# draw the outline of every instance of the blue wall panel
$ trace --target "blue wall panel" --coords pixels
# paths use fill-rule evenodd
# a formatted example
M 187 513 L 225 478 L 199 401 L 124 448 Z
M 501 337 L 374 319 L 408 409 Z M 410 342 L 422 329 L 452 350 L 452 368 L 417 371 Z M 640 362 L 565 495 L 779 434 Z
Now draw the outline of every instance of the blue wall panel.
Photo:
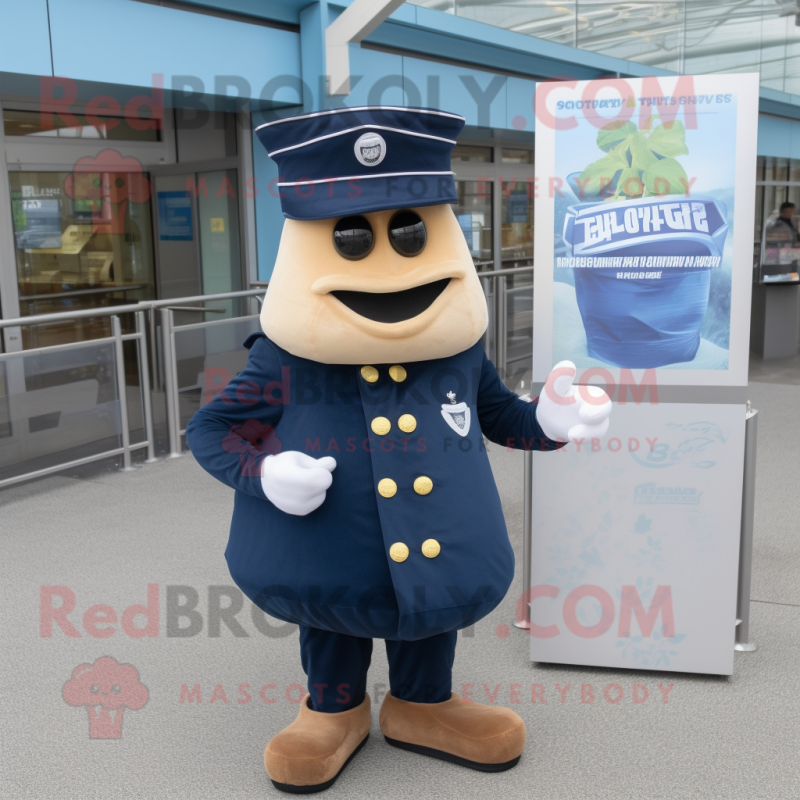
M 310 112 L 321 109 L 326 95 L 326 83 L 323 78 L 326 72 L 325 57 L 325 30 L 330 22 L 326 0 L 322 0 L 304 8 L 300 15 L 301 25 L 301 66 L 303 81 L 303 111 Z
M 507 106 L 505 128 L 533 133 L 535 129 L 535 109 L 534 105 L 535 81 L 510 76 L 507 80 Z
M 270 280 L 277 254 L 284 218 L 280 207 L 279 189 L 275 186 L 278 176 L 277 166 L 273 160 L 269 158 L 266 150 L 253 132 L 253 172 L 255 180 L 256 196 L 254 201 L 255 205 L 258 276 L 258 280 Z M 275 119 L 274 114 L 267 117 L 260 113 L 256 112 L 251 116 L 254 129 L 264 122 Z M 300 113 L 302 109 L 298 108 L 284 114 Z
M 760 115 L 758 125 L 758 138 L 757 151 L 758 155 L 767 156 L 784 157 L 800 159 L 800 122 L 786 119 L 782 119 Z
M 369 104 L 396 105 L 417 105 L 413 98 L 404 99 L 403 82 L 403 58 L 399 56 L 366 49 L 350 45 L 351 94 L 346 97 L 331 97 L 328 105 L 334 107 L 343 105 L 356 106 Z M 358 82 L 353 85 L 356 76 L 360 77 Z
M 308 5 L 307 0 L 183 0 L 193 5 L 226 11 L 270 20 L 274 20 L 291 24 L 299 24 L 301 10 Z
M 0 71 L 36 75 L 52 75 L 46 0 L 0 0 Z
M 126 0 L 50 0 L 54 66 L 56 74 L 73 78 L 137 86 L 150 86 L 153 72 L 165 74 L 165 88 L 170 88 L 175 75 L 188 75 L 207 93 L 214 93 L 216 76 L 235 76 L 249 85 L 253 96 L 258 97 L 267 81 L 289 75 L 298 76 L 300 69 L 299 35 L 292 32 Z M 297 92 L 286 86 L 274 98 L 288 102 L 296 102 Z
M 506 87 L 507 77 L 468 68 L 419 59 L 403 57 L 403 69 L 406 94 L 421 97 L 423 105 L 431 105 L 465 116 L 467 125 L 502 128 L 506 126 Z

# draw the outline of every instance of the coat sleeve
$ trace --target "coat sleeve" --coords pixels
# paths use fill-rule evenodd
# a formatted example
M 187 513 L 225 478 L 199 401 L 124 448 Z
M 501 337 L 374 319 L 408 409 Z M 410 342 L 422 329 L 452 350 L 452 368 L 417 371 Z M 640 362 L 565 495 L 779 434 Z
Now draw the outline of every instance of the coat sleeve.
M 289 401 L 289 384 L 288 367 L 282 368 L 277 351 L 265 337 L 250 338 L 245 344 L 250 350 L 246 367 L 209 403 L 200 409 L 191 419 L 186 430 L 187 444 L 199 464 L 214 477 L 231 487 L 265 500 L 260 480 L 262 460 L 267 456 L 281 451 L 281 445 L 275 431 L 282 414 L 283 404 Z
M 484 352 L 478 396 L 478 416 L 482 431 L 490 441 L 509 448 L 528 450 L 554 450 L 564 446 L 567 442 L 557 442 L 548 438 L 540 427 L 536 416 L 538 397 L 529 402 L 522 400 L 502 383 L 492 363 Z

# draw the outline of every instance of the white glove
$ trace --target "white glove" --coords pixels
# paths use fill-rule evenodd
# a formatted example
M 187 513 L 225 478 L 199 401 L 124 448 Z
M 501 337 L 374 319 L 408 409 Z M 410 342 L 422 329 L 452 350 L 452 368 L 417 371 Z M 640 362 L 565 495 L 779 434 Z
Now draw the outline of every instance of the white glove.
M 537 409 L 537 419 L 543 431 L 548 438 L 561 441 L 571 441 L 603 437 L 608 429 L 612 404 L 606 392 L 595 386 L 573 386 L 572 382 L 577 372 L 575 365 L 569 361 L 561 361 L 553 368 L 539 397 Z
M 261 484 L 266 497 L 278 508 L 288 514 L 304 516 L 312 512 L 324 502 L 327 490 L 332 484 L 332 471 L 337 467 L 334 457 L 325 457 L 317 459 L 298 451 L 287 451 L 265 458 L 263 462 Z

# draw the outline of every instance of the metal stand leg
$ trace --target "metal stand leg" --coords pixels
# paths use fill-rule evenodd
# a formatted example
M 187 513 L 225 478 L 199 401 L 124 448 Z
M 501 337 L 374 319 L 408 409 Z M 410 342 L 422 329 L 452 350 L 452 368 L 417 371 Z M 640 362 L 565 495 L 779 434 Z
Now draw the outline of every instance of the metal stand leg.
M 531 560 L 532 538 L 532 451 L 524 450 L 524 495 L 523 518 L 523 599 L 528 596 L 531 585 Z M 513 623 L 515 627 L 525 630 L 530 630 L 530 604 L 525 602 L 523 619 Z
M 751 408 L 748 401 L 746 419 L 744 471 L 738 584 L 737 601 L 737 623 L 734 650 L 745 652 L 751 652 L 757 649 L 756 643 L 750 640 L 749 628 L 754 514 L 756 453 L 757 449 L 757 410 Z

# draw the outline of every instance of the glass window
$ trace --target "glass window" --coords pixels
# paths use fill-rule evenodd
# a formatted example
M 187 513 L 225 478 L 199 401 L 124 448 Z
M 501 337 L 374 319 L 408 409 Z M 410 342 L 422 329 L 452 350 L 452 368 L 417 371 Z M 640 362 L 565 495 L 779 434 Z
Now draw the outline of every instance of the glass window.
M 757 156 L 756 177 L 756 181 L 764 181 L 765 162 L 765 158 L 762 156 Z
M 148 175 L 142 172 L 96 171 L 76 172 L 13 172 L 9 174 L 21 314 L 25 316 L 82 308 L 93 308 L 130 303 L 154 297 L 153 250 L 150 207 L 150 183 Z M 110 334 L 108 317 L 23 328 L 24 347 L 44 346 L 68 340 L 96 338 Z
M 502 218 L 501 237 L 502 267 L 523 266 L 515 262 L 531 260 L 533 256 L 533 205 L 534 185 L 532 179 L 528 181 L 516 179 L 506 181 L 500 179 Z
M 456 145 L 453 149 L 451 159 L 452 161 L 465 162 L 492 163 L 492 147 L 468 145 Z
M 751 2 L 741 3 L 718 1 L 713 3 L 684 2 L 684 20 L 676 19 L 676 27 L 685 24 L 684 30 L 678 30 L 679 39 L 683 39 L 684 61 L 682 71 L 686 74 L 717 72 L 757 71 L 757 66 L 764 57 L 764 48 L 776 41 L 774 31 L 767 32 L 761 25 L 769 15 L 754 7 Z M 779 24 L 785 39 L 785 21 L 779 20 Z M 766 61 L 772 60 L 773 54 Z
M 198 194 L 198 221 L 201 259 L 202 289 L 204 294 L 218 294 L 242 290 L 239 228 L 237 170 L 229 169 L 198 174 L 198 185 L 207 184 L 209 190 Z M 228 315 L 232 315 L 236 301 L 231 300 L 217 305 L 227 305 Z
M 760 246 L 766 224 L 778 216 L 780 204 L 786 201 L 792 202 L 800 208 L 800 160 L 758 156 L 757 163 L 756 210 L 755 217 L 755 243 Z M 763 185 L 764 182 L 780 185 Z
M 760 242 L 762 226 L 764 218 L 763 214 L 764 202 L 764 186 L 756 186 L 756 198 L 754 224 L 755 228 L 754 233 L 754 242 Z
M 532 150 L 520 149 L 514 149 L 502 148 L 502 163 L 525 164 L 534 164 L 534 153 Z
M 581 46 L 576 40 L 576 14 L 578 3 L 574 0 L 562 0 L 550 2 L 502 3 L 491 0 L 481 0 L 470 2 L 447 0 L 410 0 L 414 4 L 451 13 L 480 22 L 573 46 Z M 592 27 L 582 7 L 579 25 L 584 28 Z M 603 16 L 614 19 L 625 18 L 619 12 L 610 10 Z M 588 15 L 595 18 L 599 15 L 590 11 Z
M 800 204 L 800 185 L 783 187 L 764 186 L 765 197 L 771 197 L 772 202 L 764 204 L 764 222 L 763 245 L 760 262 L 760 279 L 764 282 L 796 282 L 798 278 L 798 266 L 800 262 L 800 237 L 798 237 L 798 222 L 797 209 Z M 786 201 L 794 205 L 782 210 L 779 206 Z
M 778 215 L 780 204 L 786 200 L 786 188 L 777 186 L 764 186 L 763 213 L 765 219 L 769 217 Z M 761 234 L 760 230 L 761 224 L 759 226 L 759 239 Z
M 786 192 L 786 201 L 794 204 L 795 208 L 794 214 L 796 218 L 798 211 L 796 210 L 800 209 L 800 186 L 788 186 Z
M 135 119 L 136 128 L 125 117 L 105 115 L 100 108 L 92 119 L 83 114 L 62 115 L 55 113 L 45 115 L 37 111 L 15 110 L 4 109 L 3 114 L 4 132 L 5 136 L 46 137 L 93 139 L 117 141 L 141 141 L 156 142 L 161 140 L 161 130 L 154 125 L 149 125 L 149 119 Z
M 715 72 L 760 72 L 761 85 L 789 93 L 800 94 L 800 27 L 797 22 L 797 4 L 788 0 L 769 2 L 762 0 L 645 0 L 641 2 L 610 3 L 597 0 L 543 0 L 512 3 L 488 0 L 409 0 L 414 4 L 443 11 L 531 36 L 687 75 Z
M 491 180 L 478 180 L 476 181 L 456 181 L 458 200 L 453 209 L 467 242 L 471 254 L 477 266 L 491 267 L 493 262 L 492 249 L 492 192 L 493 188 Z
M 764 180 L 769 181 L 788 181 L 788 159 L 783 158 L 767 157 L 765 160 L 765 175 Z
M 431 8 L 444 13 L 456 14 L 456 0 L 412 0 L 416 5 L 420 5 Z

